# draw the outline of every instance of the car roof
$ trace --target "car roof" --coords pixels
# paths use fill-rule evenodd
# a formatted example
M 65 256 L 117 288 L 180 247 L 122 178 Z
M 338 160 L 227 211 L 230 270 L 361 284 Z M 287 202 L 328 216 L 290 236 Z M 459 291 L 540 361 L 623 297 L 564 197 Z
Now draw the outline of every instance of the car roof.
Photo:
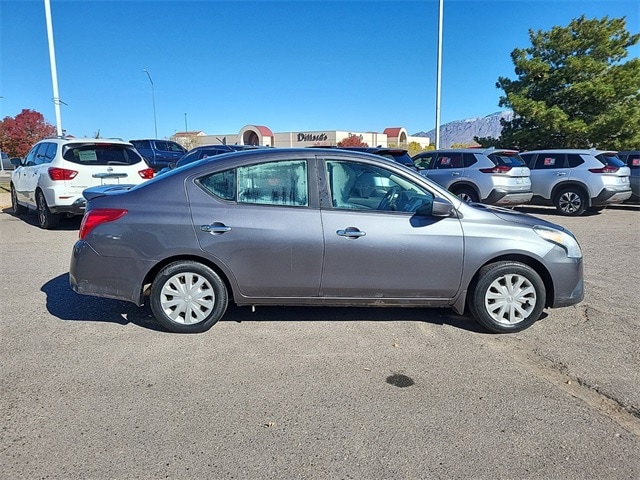
M 121 139 L 105 138 L 86 138 L 72 137 L 66 138 L 56 137 L 54 138 L 46 138 L 39 141 L 38 143 L 43 142 L 52 142 L 64 144 L 73 143 L 105 144 L 119 144 L 131 146 L 131 144 L 129 141 L 125 141 Z
M 522 152 L 523 154 L 540 153 L 568 153 L 577 154 L 594 155 L 598 155 L 604 153 L 610 153 L 615 154 L 616 152 L 612 150 L 607 150 L 585 149 L 564 149 L 561 148 L 557 149 L 553 149 L 533 150 Z
M 495 148 L 491 147 L 489 148 L 441 148 L 436 150 L 432 150 L 419 153 L 432 153 L 430 152 L 441 153 L 451 152 L 454 153 L 479 153 L 487 155 L 488 154 L 498 152 L 510 152 L 517 153 L 517 150 L 505 148 Z

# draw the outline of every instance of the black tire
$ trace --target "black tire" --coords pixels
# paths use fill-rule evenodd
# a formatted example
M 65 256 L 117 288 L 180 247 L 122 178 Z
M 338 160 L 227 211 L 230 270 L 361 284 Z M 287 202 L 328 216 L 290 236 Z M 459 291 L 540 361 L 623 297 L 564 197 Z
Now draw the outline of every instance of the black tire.
M 462 200 L 467 203 L 475 203 L 479 202 L 479 198 L 475 191 L 470 188 L 466 187 L 464 188 L 455 189 L 453 192 L 456 195 Z
M 517 332 L 525 329 L 532 325 L 541 315 L 546 302 L 546 291 L 544 283 L 538 273 L 530 267 L 522 263 L 509 261 L 503 261 L 487 265 L 481 269 L 469 291 L 469 308 L 474 318 L 482 325 L 490 331 L 496 333 L 504 333 Z
M 580 216 L 586 211 L 588 204 L 588 199 L 584 191 L 578 187 L 567 187 L 559 190 L 554 199 L 554 204 L 556 208 L 562 215 L 569 216 Z
M 43 193 L 42 191 L 38 190 L 36 193 L 36 201 L 38 224 L 42 229 L 55 229 L 59 224 L 60 220 L 60 216 L 56 214 L 52 214 L 50 211 Z
M 225 313 L 228 302 L 228 293 L 225 284 L 212 269 L 200 263 L 193 261 L 178 261 L 163 268 L 156 276 L 152 284 L 150 294 L 150 303 L 152 311 L 157 321 L 169 331 L 177 333 L 201 333 L 211 328 Z
M 11 194 L 12 210 L 14 214 L 18 216 L 28 214 L 28 207 L 25 206 L 18 203 L 17 196 L 14 185 L 12 183 L 10 188 Z

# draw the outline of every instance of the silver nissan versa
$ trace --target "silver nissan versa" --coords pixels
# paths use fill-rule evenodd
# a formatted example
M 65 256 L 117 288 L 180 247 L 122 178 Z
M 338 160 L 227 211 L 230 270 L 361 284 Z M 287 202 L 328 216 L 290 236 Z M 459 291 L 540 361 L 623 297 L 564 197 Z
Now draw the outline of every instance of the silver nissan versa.
M 148 301 L 156 320 L 171 332 L 204 332 L 223 317 L 229 301 L 242 305 L 297 305 L 449 307 L 461 315 L 467 311 L 491 332 L 515 332 L 532 325 L 545 309 L 576 304 L 583 299 L 583 268 L 581 248 L 572 234 L 562 227 L 522 213 L 484 205 L 469 204 L 414 171 L 376 155 L 338 149 L 300 149 L 264 149 L 224 154 L 180 167 L 136 187 L 109 186 L 86 189 L 87 208 L 71 258 L 70 284 L 77 293 L 126 300 L 141 306 Z

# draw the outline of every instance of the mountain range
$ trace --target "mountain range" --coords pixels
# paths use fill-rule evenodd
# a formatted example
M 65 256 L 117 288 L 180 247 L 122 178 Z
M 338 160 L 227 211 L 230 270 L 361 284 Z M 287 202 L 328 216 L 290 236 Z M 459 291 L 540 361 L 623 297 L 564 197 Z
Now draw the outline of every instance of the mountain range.
M 499 137 L 502 129 L 500 122 L 501 118 L 507 121 L 513 120 L 513 111 L 504 111 L 495 113 L 482 117 L 471 118 L 450 122 L 440 126 L 440 148 L 450 148 L 454 144 L 463 146 L 470 145 L 468 146 L 477 145 L 472 138 L 477 137 Z M 413 136 L 429 137 L 434 144 L 435 140 L 435 128 L 427 132 L 418 132 Z

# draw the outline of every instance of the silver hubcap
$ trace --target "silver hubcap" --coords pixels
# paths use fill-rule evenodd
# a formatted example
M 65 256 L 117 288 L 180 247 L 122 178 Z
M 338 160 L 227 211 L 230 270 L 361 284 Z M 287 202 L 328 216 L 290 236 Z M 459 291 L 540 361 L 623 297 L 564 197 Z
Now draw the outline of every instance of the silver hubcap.
M 515 274 L 509 274 L 498 278 L 492 282 L 485 295 L 485 307 L 490 316 L 497 322 L 510 325 L 518 323 L 526 319 L 534 309 L 536 304 L 536 291 L 532 284 L 526 277 Z
M 565 212 L 569 213 L 573 213 L 579 210 L 582 206 L 582 202 L 580 196 L 574 192 L 566 192 L 560 196 L 559 203 L 560 209 Z
M 459 196 L 458 197 L 466 203 L 472 203 L 473 201 L 472 197 L 466 193 L 461 193 L 457 195 Z
M 204 321 L 214 308 L 216 299 L 212 286 L 205 278 L 200 275 L 189 272 L 174 274 L 163 286 L 161 292 L 160 304 L 166 315 L 171 318 L 174 322 L 182 324 L 196 324 Z

